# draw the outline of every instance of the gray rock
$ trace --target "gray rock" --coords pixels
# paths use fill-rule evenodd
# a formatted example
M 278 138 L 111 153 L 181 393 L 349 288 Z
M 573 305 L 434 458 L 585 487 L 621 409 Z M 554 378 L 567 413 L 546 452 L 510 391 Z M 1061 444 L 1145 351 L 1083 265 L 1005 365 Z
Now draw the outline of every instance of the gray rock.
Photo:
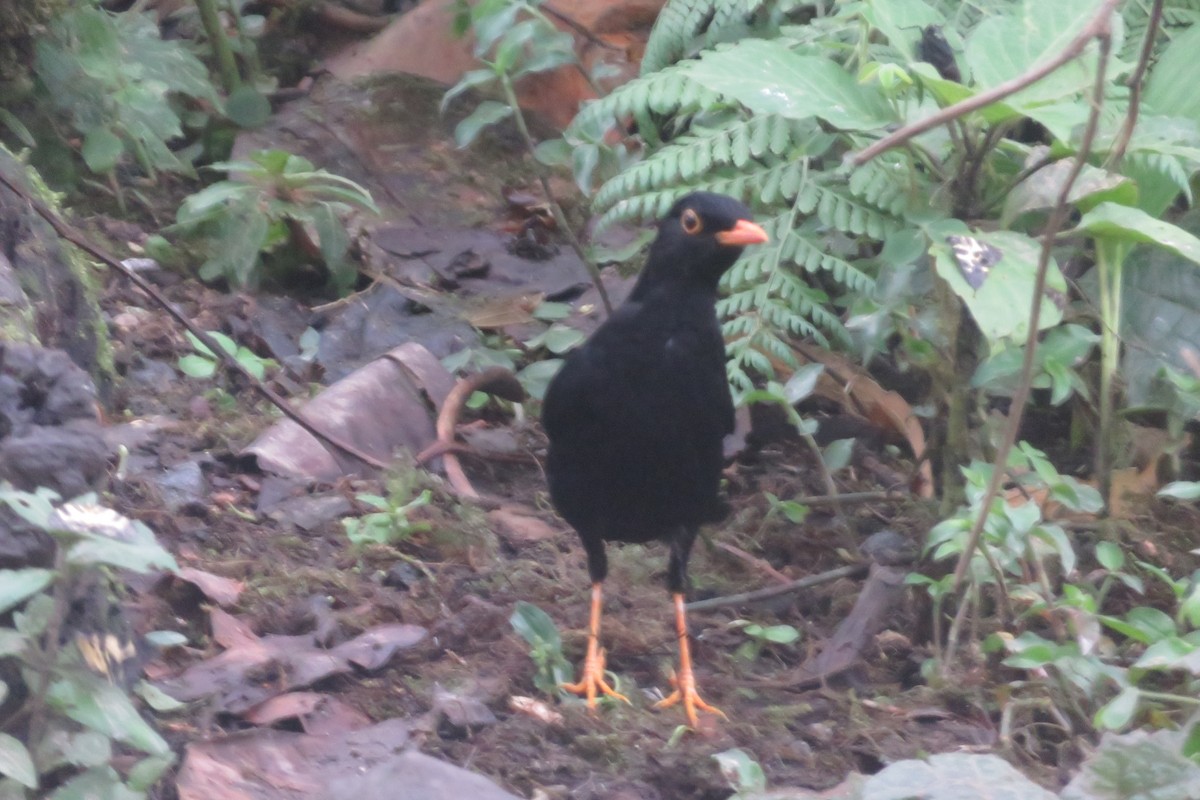
M 518 796 L 508 793 L 484 777 L 411 749 L 371 768 L 361 775 L 336 779 L 329 784 L 321 800 L 343 800 L 347 798 L 402 798 L 406 800 L 447 800 L 451 798 L 469 798 L 473 800 L 522 800 Z

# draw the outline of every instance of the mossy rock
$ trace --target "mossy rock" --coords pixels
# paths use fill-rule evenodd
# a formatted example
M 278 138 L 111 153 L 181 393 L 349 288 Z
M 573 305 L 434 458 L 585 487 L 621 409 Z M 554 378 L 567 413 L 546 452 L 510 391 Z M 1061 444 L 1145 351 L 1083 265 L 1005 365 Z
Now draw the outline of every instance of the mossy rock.
M 24 199 L 0 185 L 0 340 L 32 342 L 65 351 L 75 364 L 87 371 L 95 383 L 101 400 L 106 401 L 111 393 L 115 377 L 107 330 L 97 302 L 98 290 L 93 268 L 78 249 L 61 239 L 50 225 L 35 212 Z M 52 208 L 58 208 L 57 197 L 48 190 L 34 170 L 0 146 L 0 174 L 29 195 Z

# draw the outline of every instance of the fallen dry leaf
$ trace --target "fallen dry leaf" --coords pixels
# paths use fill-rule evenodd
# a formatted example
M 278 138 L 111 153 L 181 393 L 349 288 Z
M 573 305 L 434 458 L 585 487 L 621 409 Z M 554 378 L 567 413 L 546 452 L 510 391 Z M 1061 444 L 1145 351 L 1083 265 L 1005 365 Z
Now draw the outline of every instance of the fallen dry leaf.
M 244 587 L 244 582 L 223 577 L 198 569 L 190 567 L 186 567 L 178 570 L 174 575 L 175 579 L 189 583 L 197 587 L 205 597 L 220 606 L 230 606 L 236 603 Z
M 271 698 L 252 708 L 242 715 L 243 719 L 255 725 L 267 726 L 282 720 L 303 717 L 314 712 L 327 696 L 314 692 L 291 692 Z

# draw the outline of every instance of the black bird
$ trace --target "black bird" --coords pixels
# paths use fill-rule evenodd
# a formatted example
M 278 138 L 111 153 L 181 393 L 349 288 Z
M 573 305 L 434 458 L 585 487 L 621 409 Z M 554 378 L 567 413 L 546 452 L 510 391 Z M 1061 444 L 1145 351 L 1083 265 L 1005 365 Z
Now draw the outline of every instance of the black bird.
M 689 649 L 684 603 L 688 557 L 699 526 L 723 518 L 728 510 L 719 495 L 723 437 L 734 430 L 734 409 L 726 378 L 724 344 L 715 309 L 719 279 L 746 247 L 769 238 L 742 203 L 728 197 L 699 191 L 681 198 L 661 221 L 645 267 L 628 300 L 579 348 L 571 354 L 546 391 L 542 419 L 550 442 L 546 467 L 551 498 L 559 512 L 578 532 L 586 550 L 592 590 L 588 648 L 580 682 L 563 687 L 586 697 L 593 710 L 597 691 L 625 700 L 605 682 L 604 653 L 598 643 L 602 606 L 602 583 L 607 573 L 605 541 L 636 542 L 665 541 L 670 548 L 667 583 L 674 602 L 681 660 L 673 693 L 657 705 L 662 708 L 682 702 L 690 724 L 697 724 L 696 709 L 722 713 L 702 700 L 696 690 Z

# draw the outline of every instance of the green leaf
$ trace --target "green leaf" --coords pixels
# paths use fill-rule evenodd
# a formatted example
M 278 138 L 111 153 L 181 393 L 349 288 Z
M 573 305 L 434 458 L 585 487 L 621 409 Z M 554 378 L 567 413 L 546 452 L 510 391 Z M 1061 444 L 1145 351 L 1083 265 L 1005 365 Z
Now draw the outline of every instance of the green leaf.
M 1101 541 L 1096 544 L 1095 551 L 1095 555 L 1097 560 L 1103 567 L 1111 572 L 1119 571 L 1124 565 L 1125 559 L 1123 550 L 1115 543 L 1108 541 Z
M 0 659 L 21 654 L 28 645 L 28 637 L 20 632 L 11 628 L 0 627 Z M 4 692 L 0 688 L 0 703 L 3 703 L 3 696 Z
M 1016 232 L 1000 231 L 985 233 L 971 233 L 959 221 L 929 226 L 928 233 L 933 243 L 931 248 L 937 273 L 965 303 L 984 335 L 992 342 L 1003 340 L 1024 340 L 1027 334 L 1028 312 L 1035 283 L 1040 244 L 1032 238 Z M 946 240 L 949 235 L 969 235 L 997 249 L 1001 254 L 1000 260 L 991 267 L 982 286 L 975 290 L 966 282 Z M 1049 297 L 1043 297 L 1039 325 L 1040 329 L 1056 327 L 1062 319 L 1062 312 Z M 1068 286 L 1055 261 L 1051 256 L 1046 279 L 1046 287 L 1065 295 Z
M 807 398 L 815 391 L 819 379 L 824 370 L 824 365 L 816 362 L 800 366 L 788 380 L 784 386 L 784 396 L 789 404 L 794 405 Z
M 115 168 L 124 151 L 124 143 L 117 135 L 107 128 L 95 128 L 86 135 L 81 150 L 81 154 L 85 163 L 92 172 L 102 175 L 109 173 Z
M 1007 224 L 1026 211 L 1051 208 L 1057 203 L 1058 197 L 1076 162 L 1071 158 L 1064 158 L 1036 172 L 1020 183 L 1007 195 L 1001 224 Z M 1129 206 L 1134 204 L 1138 195 L 1136 185 L 1127 177 L 1085 164 L 1072 186 L 1067 199 L 1069 203 L 1084 206 L 1086 210 L 1102 199 Z M 1045 155 L 1048 148 L 1036 148 L 1027 159 L 1027 164 Z
M 26 126 L 11 112 L 4 108 L 0 108 L 0 123 L 7 127 L 12 134 L 23 145 L 30 148 L 35 148 L 38 143 L 36 139 Z
M 11 778 L 29 788 L 38 788 L 38 776 L 31 757 L 24 744 L 11 735 L 0 732 L 0 774 Z
M 145 793 L 136 792 L 126 787 L 119 774 L 110 766 L 105 765 L 93 768 L 75 777 L 54 792 L 47 800 L 145 800 Z
M 189 354 L 179 358 L 178 365 L 181 371 L 188 376 L 199 379 L 206 379 L 215 374 L 217 367 L 217 362 L 210 358 L 195 354 Z
M 1165 116 L 1182 116 L 1200 122 L 1200 94 L 1196 90 L 1198 77 L 1196 54 L 1200 49 L 1200 26 L 1193 25 L 1181 31 L 1173 31 L 1170 42 L 1158 58 L 1146 80 L 1143 98 L 1146 108 Z
M 508 118 L 512 113 L 512 108 L 506 104 L 495 101 L 484 101 L 467 117 L 458 124 L 455 129 L 455 140 L 458 148 L 464 148 L 470 145 L 484 128 Z
M 753 792 L 760 792 L 766 790 L 766 778 L 764 770 L 750 754 L 739 748 L 733 748 L 719 753 L 713 754 L 712 758 L 716 760 L 719 768 L 730 788 L 734 789 L 736 793 Z
M 530 645 L 546 645 L 556 649 L 561 649 L 561 638 L 558 630 L 552 619 L 543 610 L 531 603 L 524 601 L 518 601 L 510 618 L 510 623 L 515 631 Z
M 138 683 L 134 690 L 150 707 L 154 711 L 160 714 L 173 712 L 185 708 L 186 704 L 175 699 L 148 682 L 143 680 Z
M 547 359 L 533 362 L 518 372 L 517 377 L 528 394 L 538 400 L 543 399 L 550 381 L 562 366 L 562 359 Z
M 478 69 L 465 72 L 457 83 L 453 86 L 443 95 L 440 105 L 440 111 L 444 112 L 454 98 L 471 89 L 497 81 L 497 74 L 492 69 Z
M 895 118 L 884 96 L 877 87 L 860 85 L 855 78 L 834 61 L 822 57 L 797 55 L 777 40 L 746 39 L 732 46 L 704 53 L 699 61 L 689 62 L 681 68 L 686 76 L 704 87 L 737 101 L 758 114 L 776 114 L 793 119 L 819 118 L 837 128 L 858 131 L 874 131 L 894 122 Z
M 269 101 L 265 96 L 251 85 L 244 84 L 232 91 L 226 101 L 225 108 L 227 118 L 242 129 L 260 128 L 270 117 L 272 109 Z
M 1177 481 L 1168 484 L 1157 492 L 1157 496 L 1189 501 L 1196 500 L 1200 500 L 1200 481 Z
M 1137 669 L 1185 669 L 1195 674 L 1200 672 L 1200 650 L 1194 645 L 1179 637 L 1172 636 L 1158 640 L 1150 645 L 1134 664 Z
M 52 570 L 37 568 L 27 568 L 19 570 L 0 570 L 0 614 L 19 605 L 40 592 L 50 585 L 56 575 Z
M 148 754 L 155 755 L 164 755 L 171 751 L 169 746 L 155 730 L 146 723 L 120 688 L 98 679 L 90 685 L 83 685 L 77 681 L 60 680 L 52 684 L 48 693 L 48 700 L 53 707 L 77 722 L 93 730 L 124 742 Z
M 1056 800 L 1055 795 L 1026 778 L 1007 762 L 993 754 L 943 753 L 931 756 L 926 760 L 905 760 L 894 763 L 867 779 L 862 794 L 863 800 L 961 800 L 966 798 L 994 800 Z
M 1083 215 L 1076 227 L 1075 232 L 1086 233 L 1097 238 L 1106 238 L 1129 243 L 1150 243 L 1166 249 L 1195 263 L 1200 263 L 1200 239 L 1183 229 L 1166 221 L 1154 218 L 1139 209 L 1110 202 L 1105 202 Z
M 1182 755 L 1181 733 L 1161 730 L 1153 732 L 1137 731 L 1121 735 L 1105 734 L 1097 750 L 1061 794 L 1062 800 L 1189 800 L 1200 796 L 1200 766 Z
M 1135 687 L 1126 687 L 1112 700 L 1099 709 L 1094 716 L 1094 724 L 1097 729 L 1118 730 L 1123 728 L 1131 721 L 1136 710 L 1140 696 L 1139 690 Z
M 822 459 L 830 472 L 835 472 L 847 466 L 850 462 L 855 441 L 854 437 L 832 441 L 822 451 Z
M 175 757 L 173 753 L 159 756 L 152 756 L 140 761 L 129 770 L 128 777 L 128 786 L 135 791 L 144 791 L 149 790 L 175 761 Z

